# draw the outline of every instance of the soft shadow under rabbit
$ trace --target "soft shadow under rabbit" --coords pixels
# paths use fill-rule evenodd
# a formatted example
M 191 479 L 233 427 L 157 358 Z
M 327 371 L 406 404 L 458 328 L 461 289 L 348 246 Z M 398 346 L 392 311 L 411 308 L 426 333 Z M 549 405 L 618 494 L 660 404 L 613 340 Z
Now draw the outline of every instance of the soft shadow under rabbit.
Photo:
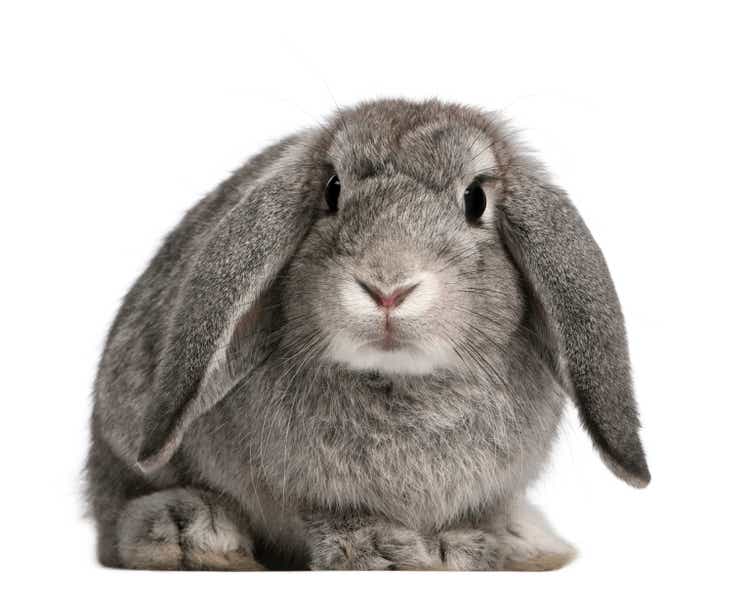
M 455 104 L 390 100 L 367 103 L 339 112 L 323 126 L 293 135 L 257 155 L 188 212 L 128 294 L 110 332 L 97 377 L 88 469 L 89 502 L 97 524 L 100 562 L 115 567 L 181 569 L 313 568 L 318 569 L 551 569 L 564 565 L 575 553 L 525 499 L 525 491 L 545 466 L 567 396 L 576 403 L 583 423 L 607 466 L 630 485 L 644 487 L 650 478 L 640 440 L 622 315 L 604 258 L 574 207 L 494 116 Z

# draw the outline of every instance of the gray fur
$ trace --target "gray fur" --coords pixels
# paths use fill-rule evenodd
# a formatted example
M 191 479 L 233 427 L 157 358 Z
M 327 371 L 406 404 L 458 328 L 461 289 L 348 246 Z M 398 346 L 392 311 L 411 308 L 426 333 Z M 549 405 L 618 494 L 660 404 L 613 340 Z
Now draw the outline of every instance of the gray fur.
M 611 470 L 639 487 L 649 482 L 632 393 L 622 315 L 604 259 L 573 206 L 512 139 L 503 124 L 474 109 L 432 101 L 417 103 L 395 100 L 367 103 L 338 113 L 324 126 L 288 138 L 259 154 L 188 212 L 126 298 L 109 335 L 97 377 L 88 470 L 91 507 L 99 529 L 99 560 L 110 566 L 165 568 L 255 568 L 254 554 L 269 566 L 328 568 L 554 568 L 566 562 L 573 553 L 535 514 L 524 513 L 523 494 L 542 469 L 554 442 L 567 392 L 577 402 L 584 424 Z M 402 368 L 378 364 L 386 357 L 349 351 L 349 342 L 367 342 L 381 327 L 376 315 L 352 312 L 344 292 L 358 279 L 388 288 L 416 276 L 421 280 L 410 297 L 422 301 L 421 312 L 393 320 L 396 336 L 408 354 Z M 492 207 L 477 226 L 465 222 L 460 193 L 480 173 Z M 333 171 L 343 182 L 338 213 L 327 213 L 322 190 Z M 205 528 L 218 518 L 223 529 Z

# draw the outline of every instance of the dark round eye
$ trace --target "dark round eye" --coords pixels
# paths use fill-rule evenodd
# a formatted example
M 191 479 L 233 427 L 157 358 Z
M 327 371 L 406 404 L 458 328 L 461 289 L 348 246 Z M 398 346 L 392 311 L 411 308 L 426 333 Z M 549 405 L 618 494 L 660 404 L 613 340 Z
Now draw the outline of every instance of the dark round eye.
M 338 209 L 338 200 L 341 188 L 341 185 L 338 176 L 334 174 L 328 181 L 325 188 L 325 199 L 330 211 L 335 213 Z
M 479 181 L 474 181 L 468 186 L 464 192 L 464 197 L 465 215 L 468 222 L 477 222 L 483 214 L 486 208 L 486 196 Z

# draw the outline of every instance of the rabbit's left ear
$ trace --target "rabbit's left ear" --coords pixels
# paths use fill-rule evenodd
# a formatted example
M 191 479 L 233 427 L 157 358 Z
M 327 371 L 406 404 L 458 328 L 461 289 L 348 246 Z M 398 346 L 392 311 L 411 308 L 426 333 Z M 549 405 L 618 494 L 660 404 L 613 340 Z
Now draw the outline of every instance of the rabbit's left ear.
M 137 465 L 144 472 L 152 472 L 165 464 L 179 447 L 185 432 L 194 420 L 217 404 L 252 368 L 246 348 L 257 320 L 256 312 L 261 306 L 261 298 L 278 274 L 291 258 L 311 225 L 315 206 L 304 194 L 307 170 L 304 155 L 310 143 L 301 137 L 285 143 L 284 152 L 253 181 L 241 183 L 237 186 L 245 191 L 242 197 L 211 229 L 208 239 L 199 246 L 186 268 L 170 318 L 170 327 L 155 378 L 154 397 L 146 410 Z M 228 195 L 221 187 L 217 195 Z M 224 198 L 221 203 L 230 205 Z
M 542 342 L 555 374 L 576 403 L 582 421 L 606 465 L 620 478 L 635 487 L 644 488 L 651 479 L 639 433 L 640 425 L 632 388 L 629 359 L 624 322 L 615 288 L 602 253 L 582 219 L 563 191 L 548 183 L 542 170 L 528 160 L 511 167 L 508 172 L 500 214 L 499 225 L 504 241 L 530 286 L 535 305 L 540 308 L 543 319 Z

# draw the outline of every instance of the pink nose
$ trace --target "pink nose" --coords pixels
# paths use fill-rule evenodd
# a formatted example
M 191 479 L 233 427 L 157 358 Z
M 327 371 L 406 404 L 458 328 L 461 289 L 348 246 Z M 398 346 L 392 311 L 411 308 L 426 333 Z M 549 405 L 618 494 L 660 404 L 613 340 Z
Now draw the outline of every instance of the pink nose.
M 388 310 L 398 307 L 406 298 L 419 284 L 415 284 L 408 287 L 398 288 L 386 295 L 373 286 L 357 279 L 358 285 L 369 295 L 378 306 Z

